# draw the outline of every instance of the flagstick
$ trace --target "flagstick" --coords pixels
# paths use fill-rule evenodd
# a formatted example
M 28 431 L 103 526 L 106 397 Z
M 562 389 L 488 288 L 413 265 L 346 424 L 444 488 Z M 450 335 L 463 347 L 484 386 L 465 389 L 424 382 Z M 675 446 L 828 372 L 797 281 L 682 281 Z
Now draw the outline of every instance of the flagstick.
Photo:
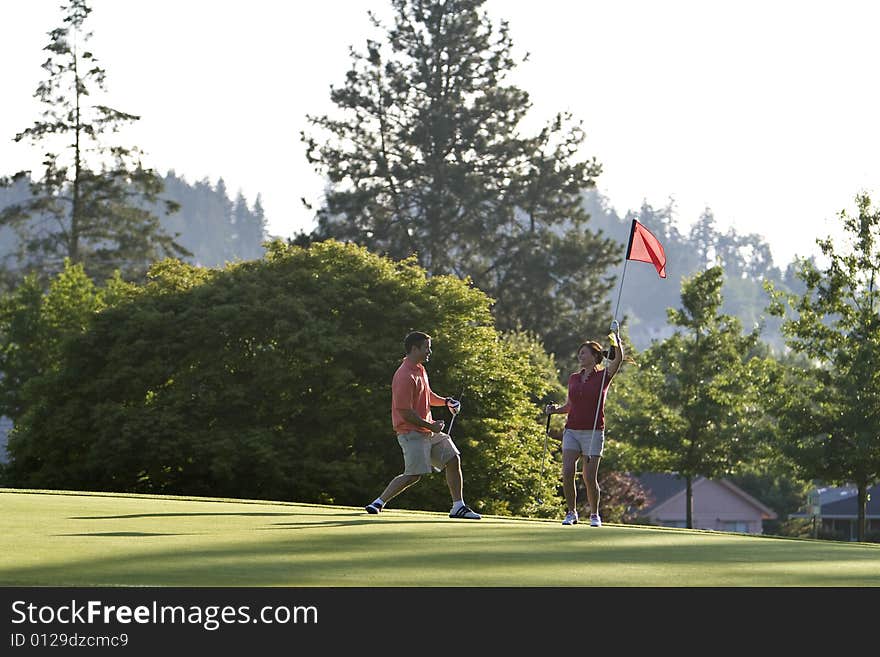
M 621 278 L 617 301 L 614 312 L 613 321 L 616 321 L 617 315 L 619 309 L 627 264 L 632 254 L 633 241 L 636 233 L 636 228 L 640 225 L 636 219 L 632 219 L 631 229 L 624 261 L 624 266 Z M 597 402 L 597 406 L 596 415 L 594 421 L 593 432 L 595 432 L 597 426 L 601 399 L 603 393 L 604 383 L 607 372 L 607 366 L 603 370 L 603 375 Z M 659 242 L 651 233 L 642 227 L 642 229 L 650 235 L 663 257 L 661 268 L 665 267 L 665 255 Z M 653 263 L 656 269 L 658 265 L 658 260 L 645 260 L 641 255 L 635 259 Z M 640 232 L 640 236 L 644 242 L 645 238 Z M 658 275 L 660 275 L 661 269 L 657 268 Z M 660 276 L 665 279 L 665 273 Z M 654 255 L 652 244 L 652 255 Z
M 594 420 L 593 433 L 595 433 L 598 422 L 598 418 L 604 389 L 604 383 L 607 372 L 607 365 L 603 370 L 602 380 L 600 384 L 599 393 L 597 400 L 597 408 Z M 612 320 L 616 320 L 617 315 L 619 308 L 620 302 L 628 259 L 625 257 L 623 271 L 622 273 L 617 302 Z
M 618 313 L 623 286 L 628 259 L 625 258 L 624 262 L 624 266 L 621 278 L 621 281 L 618 294 L 617 304 L 616 304 L 613 316 L 613 320 L 616 320 L 617 314 Z

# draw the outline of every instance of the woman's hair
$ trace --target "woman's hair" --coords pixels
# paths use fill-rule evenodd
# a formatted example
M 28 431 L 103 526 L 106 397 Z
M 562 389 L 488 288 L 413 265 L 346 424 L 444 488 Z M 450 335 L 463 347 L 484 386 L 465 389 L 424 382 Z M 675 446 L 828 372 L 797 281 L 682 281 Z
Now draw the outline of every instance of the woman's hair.
M 585 347 L 589 347 L 598 363 L 601 357 L 607 355 L 607 351 L 603 350 L 600 344 L 594 341 L 585 341 L 580 344 L 577 349 L 575 353 L 576 355 L 580 353 L 581 349 Z

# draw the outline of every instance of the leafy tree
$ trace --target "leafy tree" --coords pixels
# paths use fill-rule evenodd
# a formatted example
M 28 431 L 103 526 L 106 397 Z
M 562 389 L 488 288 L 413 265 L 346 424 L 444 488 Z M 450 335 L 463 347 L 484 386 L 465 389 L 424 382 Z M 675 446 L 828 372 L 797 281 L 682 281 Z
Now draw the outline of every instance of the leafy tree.
M 0 297 L 0 371 L 4 372 L 0 380 L 0 414 L 17 421 L 25 410 L 27 396 L 26 387 L 42 375 L 56 372 L 61 366 L 62 352 L 66 341 L 88 329 L 95 314 L 106 306 L 107 301 L 124 295 L 125 285 L 117 275 L 100 288 L 87 276 L 82 264 L 73 264 L 67 260 L 62 271 L 49 282 L 48 290 L 44 288 L 36 274 L 28 275 L 14 291 Z
M 598 476 L 598 482 L 601 492 L 602 516 L 604 521 L 614 523 L 634 522 L 639 516 L 639 510 L 645 507 L 649 500 L 648 494 L 637 479 L 630 474 L 605 466 Z M 582 499 L 586 502 L 583 506 L 582 514 L 587 516 L 591 513 L 585 490 Z M 583 488 L 582 478 L 578 485 L 578 489 Z
M 762 502 L 777 513 L 776 520 L 763 520 L 763 533 L 775 535 L 788 535 L 789 530 L 788 516 L 801 508 L 811 487 L 811 482 L 800 479 L 790 467 L 790 463 L 788 459 L 779 459 L 781 465 L 775 463 L 763 464 L 756 468 L 746 468 L 741 472 L 732 474 L 729 479 L 743 490 Z M 789 467 L 787 470 L 780 466 Z
M 49 77 L 38 85 L 35 95 L 45 106 L 42 116 L 33 126 L 16 135 L 15 140 L 45 145 L 43 177 L 31 181 L 30 171 L 20 171 L 3 182 L 30 181 L 30 198 L 0 211 L 0 224 L 14 228 L 20 237 L 15 257 L 19 270 L 36 271 L 47 277 L 62 270 L 64 259 L 84 266 L 89 275 L 97 280 L 109 277 L 116 268 L 132 279 L 142 276 L 150 262 L 164 255 L 188 255 L 187 251 L 161 230 L 159 218 L 142 206 L 157 201 L 162 189 L 162 179 L 152 170 L 142 166 L 139 149 L 105 144 L 102 137 L 140 118 L 99 103 L 89 104 L 93 92 L 105 90 L 105 71 L 86 47 L 91 35 L 83 26 L 91 10 L 85 0 L 71 0 L 62 7 L 64 25 L 49 32 L 48 58 L 43 65 Z M 174 211 L 174 203 L 168 203 L 165 212 Z
M 836 246 L 831 237 L 816 241 L 829 264 L 821 269 L 812 261 L 802 260 L 797 274 L 807 287 L 804 295 L 785 294 L 768 285 L 773 301 L 769 311 L 784 318 L 783 332 L 791 349 L 812 359 L 814 365 L 797 371 L 777 373 L 776 381 L 785 394 L 777 394 L 777 412 L 781 418 L 782 448 L 791 455 L 805 477 L 836 483 L 854 483 L 858 488 L 858 540 L 865 539 L 867 490 L 880 476 L 880 282 L 880 211 L 872 210 L 870 197 L 866 194 L 856 196 L 857 217 L 841 211 L 841 243 Z
M 392 0 L 394 19 L 384 42 L 367 40 L 366 53 L 352 52 L 353 64 L 342 86 L 330 90 L 340 116 L 308 116 L 315 133 L 302 135 L 309 161 L 329 179 L 325 205 L 317 211 L 318 226 L 311 238 L 350 240 L 398 260 L 414 254 L 418 263 L 433 275 L 452 274 L 467 278 L 496 301 L 492 309 L 500 330 L 524 329 L 539 334 L 551 353 L 567 349 L 571 336 L 603 329 L 610 317 L 607 294 L 613 283 L 604 273 L 621 255 L 613 241 L 587 229 L 588 217 L 581 204 L 582 192 L 593 187 L 602 167 L 594 160 L 575 160 L 586 134 L 570 115 L 559 114 L 534 136 L 524 135 L 520 123 L 531 106 L 528 94 L 504 80 L 515 65 L 507 23 L 495 29 L 482 8 L 484 0 Z
M 682 308 L 668 310 L 669 321 L 676 329 L 672 336 L 646 350 L 639 358 L 640 367 L 622 381 L 614 397 L 613 412 L 619 415 L 621 439 L 647 451 L 639 456 L 642 470 L 674 471 L 686 480 L 686 523 L 692 528 L 693 479 L 700 475 L 710 479 L 728 475 L 754 457 L 761 444 L 762 423 L 766 419 L 757 402 L 757 391 L 766 373 L 761 359 L 748 357 L 757 342 L 757 331 L 744 335 L 738 319 L 720 313 L 722 274 L 721 267 L 713 267 L 684 281 L 681 294 Z
M 430 276 L 411 259 L 395 263 L 358 247 L 329 240 L 304 248 L 271 242 L 265 260 L 234 263 L 222 269 L 205 269 L 169 259 L 152 266 L 147 284 L 126 287 L 96 313 L 83 331 L 63 342 L 57 368 L 29 381 L 22 391 L 22 413 L 11 436 L 9 477 L 13 485 L 257 498 L 357 505 L 401 471 L 401 454 L 390 427 L 390 378 L 403 355 L 402 338 L 412 329 L 423 329 L 434 337 L 434 353 L 429 369 L 434 390 L 464 397 L 452 434 L 462 452 L 468 500 L 488 513 L 553 515 L 555 504 L 537 505 L 536 496 L 549 500 L 551 488 L 540 479 L 543 433 L 541 409 L 536 403 L 558 385 L 547 357 L 533 337 L 500 335 L 492 325 L 487 296 L 454 277 Z M 401 497 L 402 506 L 425 509 L 445 508 L 449 496 L 442 476 L 428 478 Z

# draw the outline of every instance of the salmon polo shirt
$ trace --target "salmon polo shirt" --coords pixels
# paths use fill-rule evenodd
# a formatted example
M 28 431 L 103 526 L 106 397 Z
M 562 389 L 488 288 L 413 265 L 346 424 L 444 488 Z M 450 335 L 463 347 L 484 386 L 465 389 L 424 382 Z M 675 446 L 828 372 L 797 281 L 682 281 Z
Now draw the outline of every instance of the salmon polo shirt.
M 595 369 L 588 373 L 582 370 L 571 375 L 568 382 L 568 395 L 571 405 L 565 427 L 574 430 L 592 430 L 594 426 L 598 430 L 604 430 L 605 426 L 604 401 L 613 377 L 606 374 L 602 385 L 603 375 L 601 370 Z M 597 421 L 596 415 L 597 405 L 600 399 L 600 385 L 602 386 L 601 405 Z M 586 381 L 581 380 L 586 373 Z
M 405 420 L 401 411 L 408 408 L 413 409 L 417 415 L 428 422 L 433 422 L 430 407 L 430 401 L 437 396 L 431 391 L 426 370 L 422 364 L 413 364 L 405 357 L 392 378 L 392 407 L 391 411 L 393 428 L 399 434 L 415 431 L 426 433 L 432 433 L 430 429 L 413 425 Z

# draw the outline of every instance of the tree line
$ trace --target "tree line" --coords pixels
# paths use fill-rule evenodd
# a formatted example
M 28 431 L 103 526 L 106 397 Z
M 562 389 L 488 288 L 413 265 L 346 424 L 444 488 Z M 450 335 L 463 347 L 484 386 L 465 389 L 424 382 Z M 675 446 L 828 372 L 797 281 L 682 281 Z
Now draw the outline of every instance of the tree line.
M 206 179 L 190 182 L 172 170 L 160 177 L 163 188 L 161 196 L 176 207 L 175 212 L 160 215 L 159 226 L 166 234 L 171 235 L 189 254 L 181 259 L 204 266 L 221 266 L 228 262 L 261 258 L 264 252 L 263 243 L 268 237 L 265 214 L 260 194 L 251 205 L 240 190 L 232 197 L 222 177 L 213 183 Z M 46 261 L 36 262 L 30 267 L 19 259 L 21 243 L 16 231 L 7 226 L 0 229 L 0 257 L 3 263 L 4 285 L 7 291 L 19 283 L 26 271 L 41 270 L 47 275 L 58 273 Z M 6 187 L 0 187 L 0 212 L 15 205 L 19 207 L 31 197 L 30 182 L 22 178 Z M 146 207 L 157 213 L 159 208 L 154 205 Z

